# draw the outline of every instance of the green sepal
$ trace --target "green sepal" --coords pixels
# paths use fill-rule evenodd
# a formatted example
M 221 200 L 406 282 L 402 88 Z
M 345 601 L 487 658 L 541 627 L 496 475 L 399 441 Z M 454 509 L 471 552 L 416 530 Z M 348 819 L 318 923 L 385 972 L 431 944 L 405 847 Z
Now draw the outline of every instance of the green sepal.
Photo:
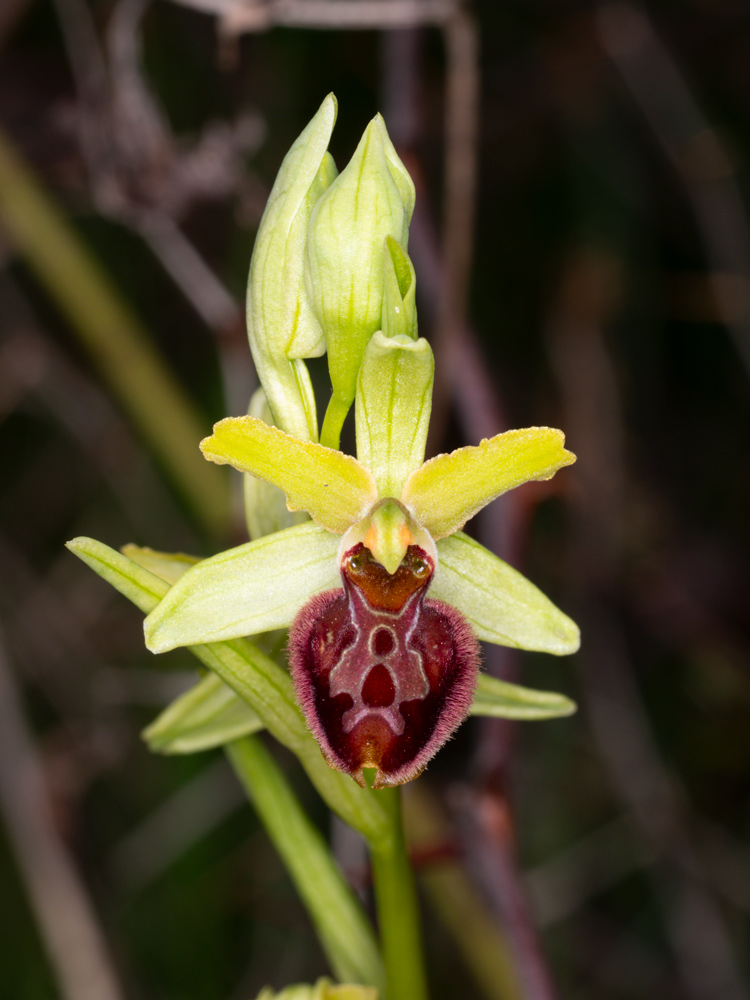
M 435 539 L 446 537 L 458 530 L 483 507 L 503 493 L 528 481 L 549 479 L 561 468 L 574 462 L 576 456 L 564 449 L 564 435 L 560 430 L 544 427 L 532 427 L 507 432 L 482 441 L 479 445 L 461 448 L 449 454 L 440 455 L 430 460 L 410 475 L 400 498 Z
M 292 512 L 288 509 L 283 491 L 273 484 L 246 472 L 243 476 L 243 497 L 245 517 L 249 538 L 256 539 L 303 522 L 309 518 L 306 512 Z M 248 414 L 271 426 L 275 422 L 262 387 L 256 390 L 251 399 Z
M 284 862 L 299 894 L 310 915 L 334 974 L 344 980 L 383 985 L 384 971 L 372 928 L 359 902 L 343 876 L 320 832 L 300 806 L 278 764 L 258 738 L 246 738 L 227 746 L 227 753 L 238 777 L 245 788 L 269 836 Z M 335 993 L 323 994 L 334 998 Z
M 325 332 L 333 396 L 340 406 L 347 408 L 354 399 L 357 375 L 368 340 L 381 324 L 384 283 L 383 248 L 386 237 L 390 235 L 406 248 L 413 201 L 413 187 L 389 140 L 381 117 L 377 116 L 368 126 L 350 162 L 317 202 L 311 216 L 308 239 L 308 289 L 315 313 Z
M 396 240 L 389 236 L 385 239 L 384 252 L 384 290 L 381 329 L 388 338 L 403 335 L 415 340 L 417 336 L 417 316 L 415 300 L 416 280 L 414 269 L 409 257 Z
M 191 688 L 172 702 L 141 734 L 151 751 L 166 754 L 189 754 L 219 747 L 239 738 L 262 730 L 265 726 L 257 713 L 216 675 L 211 673 L 201 679 Z
M 313 594 L 340 585 L 336 556 L 340 539 L 312 523 L 305 523 L 222 552 L 199 563 L 181 577 L 144 623 L 146 645 L 152 652 L 161 653 L 179 646 L 221 641 L 288 627 L 301 607 Z
M 478 639 L 502 645 L 562 655 L 574 653 L 580 645 L 580 633 L 575 623 L 558 609 L 545 595 L 521 574 L 464 533 L 459 532 L 436 543 L 440 562 L 431 587 L 431 595 L 456 607 L 467 618 Z
M 336 99 L 329 93 L 314 117 L 287 153 L 272 189 L 257 235 L 249 272 L 247 304 L 248 335 L 256 368 L 278 426 L 303 440 L 317 440 L 317 420 L 314 396 L 306 366 L 300 359 L 325 353 L 323 330 L 310 305 L 305 282 L 307 228 L 314 205 L 336 176 L 335 166 L 327 150 L 337 113 Z
M 389 339 L 381 332 L 377 332 L 369 342 L 359 374 L 355 411 L 357 453 L 359 461 L 372 472 L 380 496 L 399 498 L 406 480 L 423 463 L 430 416 L 434 375 L 434 359 L 430 346 L 424 338 L 414 341 L 404 335 Z
M 557 693 L 540 691 L 503 681 L 485 674 L 480 674 L 470 712 L 473 716 L 486 716 L 530 721 L 535 720 L 543 720 L 572 715 L 577 709 L 575 702 L 563 695 Z
M 255 710 L 272 736 L 295 754 L 322 798 L 346 823 L 360 831 L 371 844 L 381 843 L 389 837 L 388 818 L 376 795 L 360 788 L 350 777 L 330 768 L 305 723 L 295 698 L 291 679 L 285 670 L 245 639 L 194 646 L 190 650 L 203 664 L 214 672 Z M 68 549 L 147 614 L 169 590 L 169 584 L 120 553 L 93 539 L 80 537 L 67 543 Z
M 300 440 L 251 416 L 225 418 L 214 425 L 214 435 L 202 441 L 200 446 L 206 458 L 218 464 L 230 464 L 236 469 L 259 477 L 278 486 L 285 493 L 289 510 L 306 510 L 317 523 L 333 532 L 342 533 L 353 523 L 361 519 L 377 498 L 376 484 L 370 472 L 352 457 L 322 445 Z

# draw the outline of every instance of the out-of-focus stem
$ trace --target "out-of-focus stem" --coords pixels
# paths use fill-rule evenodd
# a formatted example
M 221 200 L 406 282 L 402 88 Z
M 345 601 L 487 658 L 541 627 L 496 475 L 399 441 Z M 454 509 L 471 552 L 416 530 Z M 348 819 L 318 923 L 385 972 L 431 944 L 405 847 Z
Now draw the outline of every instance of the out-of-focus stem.
M 203 461 L 197 445 L 207 430 L 182 390 L 172 379 L 148 340 L 148 336 L 110 281 L 5 136 L 0 131 L 0 224 L 64 315 L 92 359 L 99 372 L 204 526 L 215 535 L 221 535 L 229 514 L 228 493 L 226 477 Z
M 417 866 L 419 884 L 440 921 L 456 943 L 481 995 L 486 1000 L 524 1000 L 525 996 L 515 965 L 516 959 L 499 923 L 495 920 L 470 880 L 459 857 L 439 856 L 434 861 Z M 404 801 L 406 825 L 410 845 L 420 853 L 435 853 L 450 842 L 451 831 L 434 798 L 423 782 L 411 782 L 407 790 Z
M 427 1000 L 427 987 L 423 955 L 419 909 L 414 878 L 407 852 L 403 828 L 400 787 L 376 792 L 390 816 L 391 836 L 371 847 L 374 886 L 382 949 L 386 970 L 387 989 L 386 1000 Z

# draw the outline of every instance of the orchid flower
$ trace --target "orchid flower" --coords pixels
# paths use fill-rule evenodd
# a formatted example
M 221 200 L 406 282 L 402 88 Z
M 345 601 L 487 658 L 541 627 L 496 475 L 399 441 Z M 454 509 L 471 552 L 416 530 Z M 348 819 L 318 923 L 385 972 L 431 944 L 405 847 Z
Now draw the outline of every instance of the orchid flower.
M 314 442 L 300 440 L 250 415 L 222 420 L 201 446 L 205 457 L 259 477 L 283 491 L 290 511 L 307 510 L 313 521 L 286 528 L 198 563 L 183 575 L 145 621 L 146 643 L 154 652 L 290 627 L 289 658 L 295 687 L 308 724 L 330 764 L 365 784 L 364 769 L 374 769 L 375 788 L 413 779 L 469 712 L 476 685 L 479 656 L 477 639 L 564 655 L 578 646 L 578 628 L 526 579 L 460 530 L 469 518 L 497 496 L 530 480 L 547 479 L 574 460 L 558 430 L 541 427 L 506 432 L 481 443 L 423 462 L 432 382 L 432 355 L 427 341 L 376 333 L 368 344 L 359 374 L 356 399 L 357 452 L 362 461 Z
M 575 460 L 560 431 L 542 426 L 511 431 L 424 461 L 434 374 L 433 351 L 417 333 L 414 271 L 406 249 L 415 189 L 378 116 L 370 123 L 350 163 L 339 176 L 327 148 L 337 111 L 331 94 L 287 155 L 277 178 L 255 243 L 248 288 L 248 324 L 251 347 L 261 383 L 248 415 L 222 419 L 201 446 L 205 458 L 246 473 L 246 510 L 254 540 L 184 568 L 145 621 L 146 644 L 154 653 L 289 629 L 288 658 L 298 704 L 328 763 L 365 786 L 398 785 L 415 777 L 471 711 L 482 711 L 479 640 L 560 655 L 577 650 L 579 631 L 534 585 L 461 530 L 478 511 L 505 492 L 533 480 L 545 480 Z M 333 393 L 318 442 L 315 398 L 303 358 L 327 352 Z M 339 430 L 354 401 L 357 458 L 339 451 Z M 567 699 L 538 692 L 531 697 L 558 699 L 548 714 L 567 714 L 574 707 Z M 519 704 L 528 693 L 514 687 Z

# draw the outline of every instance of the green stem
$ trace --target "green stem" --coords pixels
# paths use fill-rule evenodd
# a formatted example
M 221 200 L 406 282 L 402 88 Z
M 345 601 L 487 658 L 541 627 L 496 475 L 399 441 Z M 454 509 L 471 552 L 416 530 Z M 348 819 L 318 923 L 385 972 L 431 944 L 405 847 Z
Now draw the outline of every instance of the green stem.
M 295 886 L 310 915 L 335 976 L 343 982 L 375 986 L 382 992 L 384 976 L 382 964 L 373 931 L 358 901 L 343 877 L 325 841 L 303 810 L 279 767 L 259 738 L 250 736 L 228 744 L 225 749 L 235 771 L 252 802 L 269 836 L 285 864 Z
M 326 411 L 320 437 L 320 443 L 325 446 L 337 450 L 339 449 L 341 431 L 345 420 L 351 406 L 351 402 L 344 401 L 332 394 Z
M 377 793 L 390 818 L 391 834 L 387 839 L 371 846 L 374 885 L 383 957 L 385 962 L 387 983 L 386 1000 L 427 1000 L 428 995 L 422 948 L 419 908 L 414 878 L 407 852 L 402 817 L 400 787 L 381 791 Z

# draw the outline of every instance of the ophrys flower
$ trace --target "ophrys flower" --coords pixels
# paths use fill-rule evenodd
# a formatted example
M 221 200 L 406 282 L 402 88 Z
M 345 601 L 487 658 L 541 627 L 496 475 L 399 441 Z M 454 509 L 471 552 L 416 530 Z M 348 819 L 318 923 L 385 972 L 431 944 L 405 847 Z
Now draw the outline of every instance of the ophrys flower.
M 154 652 L 291 626 L 290 665 L 307 721 L 331 764 L 365 782 L 364 768 L 374 768 L 374 786 L 396 784 L 414 777 L 466 716 L 473 696 L 478 662 L 477 639 L 560 654 L 572 652 L 578 645 L 578 628 L 522 576 L 459 530 L 471 516 L 500 494 L 530 480 L 547 479 L 574 460 L 558 430 L 543 427 L 514 430 L 423 463 L 432 381 L 432 355 L 426 341 L 377 333 L 369 343 L 359 374 L 356 402 L 357 451 L 366 462 L 314 442 L 302 441 L 252 416 L 224 419 L 201 445 L 206 457 L 273 483 L 284 492 L 290 510 L 307 510 L 314 522 L 287 528 L 201 562 L 187 572 L 146 620 L 146 642 Z

